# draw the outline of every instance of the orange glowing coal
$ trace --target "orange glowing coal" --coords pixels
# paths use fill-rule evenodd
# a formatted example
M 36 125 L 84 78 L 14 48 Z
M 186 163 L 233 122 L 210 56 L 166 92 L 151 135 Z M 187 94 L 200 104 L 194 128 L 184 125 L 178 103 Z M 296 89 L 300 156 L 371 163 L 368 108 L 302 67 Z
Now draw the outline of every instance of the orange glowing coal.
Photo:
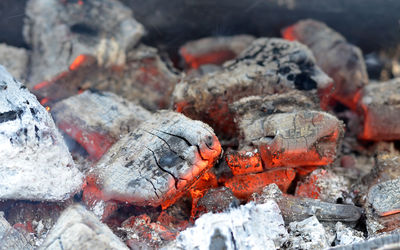
M 208 64 L 215 64 L 219 65 L 223 63 L 228 60 L 232 59 L 236 56 L 234 52 L 230 50 L 224 50 L 214 51 L 203 54 L 194 55 L 189 53 L 185 48 L 180 49 L 180 53 L 189 67 L 193 69 L 198 69 L 201 65 Z

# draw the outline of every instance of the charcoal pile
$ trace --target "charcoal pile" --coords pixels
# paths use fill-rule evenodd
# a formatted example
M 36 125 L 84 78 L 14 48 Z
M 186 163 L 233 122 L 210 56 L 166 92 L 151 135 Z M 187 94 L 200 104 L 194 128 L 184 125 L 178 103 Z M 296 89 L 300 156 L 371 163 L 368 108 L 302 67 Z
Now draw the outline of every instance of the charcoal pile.
M 28 0 L 24 34 L 29 50 L 0 43 L 0 129 L 0 249 L 330 249 L 394 249 L 400 246 L 400 82 L 400 77 L 369 77 L 370 70 L 361 50 L 336 31 L 319 21 L 307 19 L 282 28 L 282 38 L 259 37 L 243 34 L 232 36 L 207 37 L 186 42 L 176 51 L 179 58 L 144 43 L 145 27 L 136 20 L 131 10 L 120 2 L 112 0 Z M 383 65 L 382 72 L 389 69 Z

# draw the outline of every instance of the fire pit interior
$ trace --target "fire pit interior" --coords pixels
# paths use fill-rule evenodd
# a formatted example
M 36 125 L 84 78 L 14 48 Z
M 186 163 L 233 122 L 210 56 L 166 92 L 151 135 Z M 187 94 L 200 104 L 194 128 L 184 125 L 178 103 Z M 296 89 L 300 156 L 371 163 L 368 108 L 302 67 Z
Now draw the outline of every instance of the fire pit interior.
M 288 0 L 204 1 L 48 0 L 4 1 L 0 4 L 0 192 L 0 249 L 345 249 L 400 249 L 400 41 L 397 12 L 400 4 L 395 1 L 349 1 L 345 2 Z

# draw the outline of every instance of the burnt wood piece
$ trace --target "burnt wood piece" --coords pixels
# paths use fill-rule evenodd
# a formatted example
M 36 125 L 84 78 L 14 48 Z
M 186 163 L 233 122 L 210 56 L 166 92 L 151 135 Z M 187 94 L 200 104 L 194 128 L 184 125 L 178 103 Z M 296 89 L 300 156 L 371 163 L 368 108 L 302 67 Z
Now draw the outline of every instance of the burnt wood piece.
M 396 140 L 400 139 L 400 128 L 399 124 L 400 110 L 400 77 L 386 82 L 376 83 L 371 83 L 362 90 L 359 106 L 364 115 L 364 125 L 362 133 L 358 136 L 362 139 L 376 141 L 387 140 Z
M 358 221 L 363 213 L 363 209 L 360 208 L 353 205 L 347 205 L 330 203 L 310 198 L 302 198 L 289 195 L 284 195 L 274 183 L 264 188 L 263 192 L 255 197 L 257 203 L 262 203 L 271 198 L 275 200 L 279 206 L 286 224 L 294 221 L 298 221 L 306 219 L 312 216 L 316 216 L 319 221 L 338 221 L 351 222 Z
M 331 83 L 331 79 L 320 70 L 315 64 L 315 60 L 310 51 L 302 44 L 295 42 L 290 42 L 280 39 L 261 38 L 256 40 L 234 60 L 226 62 L 222 71 L 199 78 L 186 77 L 176 87 L 173 94 L 173 100 L 176 110 L 192 118 L 201 120 L 212 126 L 218 134 L 226 137 L 233 136 L 237 130 L 232 114 L 229 110 L 229 105 L 243 97 L 252 95 L 282 93 L 292 89 L 309 90 L 325 88 Z
M 293 92 L 279 95 L 264 96 L 255 96 L 244 98 L 234 103 L 231 108 L 236 115 L 236 119 L 241 136 L 241 147 L 252 146 L 257 147 L 262 159 L 264 168 L 307 166 L 312 166 L 325 165 L 331 163 L 336 157 L 336 153 L 343 135 L 343 124 L 335 117 L 325 112 L 309 110 L 316 107 L 312 99 L 300 93 Z
M 76 167 L 62 137 L 56 127 L 50 115 L 24 85 L 14 79 L 1 65 L 0 68 L 0 164 L 0 199 L 15 199 L 57 201 L 68 199 L 73 194 L 79 190 L 82 183 L 83 176 Z
M 366 67 L 361 50 L 357 47 L 347 42 L 344 37 L 323 23 L 313 20 L 302 20 L 284 29 L 282 32 L 283 37 L 289 40 L 296 40 L 308 46 L 315 56 L 317 64 L 327 74 L 333 79 L 333 86 L 332 93 L 329 89 L 325 94 L 331 94 L 333 98 L 339 101 L 352 109 L 356 108 L 359 97 L 358 93 L 369 81 Z
M 178 113 L 170 111 L 161 111 L 153 116 L 150 120 L 143 123 L 135 130 L 121 138 L 118 142 L 114 144 L 93 169 L 90 174 L 95 180 L 94 184 L 100 189 L 105 200 L 111 200 L 125 201 L 137 205 L 145 206 L 146 205 L 167 207 L 172 204 L 180 197 L 210 168 L 215 164 L 222 150 L 218 140 L 209 126 L 199 121 L 194 121 Z
M 58 127 L 84 147 L 89 154 L 94 160 L 98 160 L 119 138 L 135 129 L 142 122 L 150 119 L 151 113 L 140 106 L 126 100 L 110 92 L 98 92 L 89 90 L 82 93 L 63 100 L 57 103 L 52 107 L 51 112 Z
M 118 67 L 109 67 L 101 66 L 99 62 L 94 56 L 84 55 L 77 59 L 77 63 L 73 63 L 74 67 L 62 73 L 48 81 L 41 82 L 33 87 L 33 93 L 43 102 L 47 102 L 47 105 L 77 94 L 81 91 L 91 88 L 103 91 L 110 91 L 130 101 L 138 101 L 141 105 L 150 110 L 156 110 L 160 108 L 167 108 L 170 104 L 170 96 L 178 79 L 178 75 L 170 62 L 167 58 L 161 58 L 158 54 L 157 49 L 143 45 L 139 45 L 136 49 L 132 50 L 128 53 L 125 65 Z
M 92 55 L 98 59 L 99 64 L 104 65 L 123 65 L 126 60 L 126 54 L 129 49 L 133 48 L 144 34 L 144 28 L 132 16 L 132 11 L 120 2 L 107 0 L 64 1 L 56 0 L 31 0 L 27 2 L 26 11 L 26 16 L 24 28 L 24 37 L 26 41 L 32 48 L 33 52 L 31 66 L 31 74 L 27 80 L 33 84 L 51 79 L 60 73 L 68 69 L 71 63 L 81 54 L 88 54 Z
M 80 205 L 74 205 L 69 207 L 63 212 L 54 226 L 50 231 L 43 243 L 39 249 L 58 249 L 62 250 L 85 249 L 98 249 L 102 250 L 109 249 L 129 249 L 106 225 L 101 223 L 95 216 L 95 215 L 82 206 Z
M 205 64 L 215 64 L 219 65 L 224 63 L 226 61 L 233 59 L 237 56 L 253 42 L 255 38 L 253 36 L 245 35 L 230 36 L 209 37 L 187 42 L 179 49 L 179 53 L 184 60 L 186 66 L 193 69 L 196 69 Z

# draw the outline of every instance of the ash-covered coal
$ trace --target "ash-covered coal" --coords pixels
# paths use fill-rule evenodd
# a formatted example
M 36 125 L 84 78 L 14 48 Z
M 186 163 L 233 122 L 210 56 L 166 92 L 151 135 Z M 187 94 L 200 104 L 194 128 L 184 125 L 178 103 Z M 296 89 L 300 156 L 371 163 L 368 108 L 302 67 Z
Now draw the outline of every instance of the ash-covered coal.
M 83 176 L 76 167 L 68 150 L 50 115 L 46 110 L 28 90 L 23 84 L 16 80 L 0 65 L 0 199 L 20 199 L 54 201 L 66 200 L 80 189 L 83 181 Z

